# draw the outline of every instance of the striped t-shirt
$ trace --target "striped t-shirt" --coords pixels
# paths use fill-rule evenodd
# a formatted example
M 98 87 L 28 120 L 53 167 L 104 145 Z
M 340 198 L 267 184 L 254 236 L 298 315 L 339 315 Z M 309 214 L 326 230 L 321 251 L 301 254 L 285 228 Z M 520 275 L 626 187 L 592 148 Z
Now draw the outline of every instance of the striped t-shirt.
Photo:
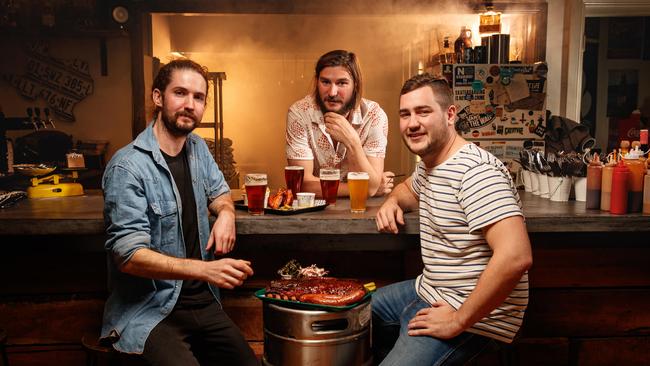
M 520 199 L 507 169 L 495 156 L 473 144 L 467 144 L 445 162 L 428 170 L 421 161 L 413 174 L 412 188 L 419 198 L 419 211 L 422 259 L 424 264 L 424 271 L 416 280 L 416 291 L 421 298 L 431 303 L 442 299 L 457 310 L 473 290 L 493 253 L 482 233 L 482 228 L 508 217 L 522 215 Z M 467 331 L 510 343 L 520 328 L 528 301 L 528 273 L 526 272 L 506 300 L 486 317 L 475 324 Z

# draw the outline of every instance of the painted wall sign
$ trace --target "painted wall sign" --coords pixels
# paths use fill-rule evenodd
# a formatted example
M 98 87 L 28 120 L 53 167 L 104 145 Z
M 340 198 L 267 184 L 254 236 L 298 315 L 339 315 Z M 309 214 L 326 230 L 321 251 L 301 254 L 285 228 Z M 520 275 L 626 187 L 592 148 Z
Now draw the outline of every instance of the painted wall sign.
M 50 108 L 62 119 L 69 121 L 75 121 L 73 110 L 77 103 L 93 93 L 94 87 L 94 82 L 89 72 L 88 62 L 77 59 L 58 59 L 50 56 L 48 44 L 40 40 L 31 44 L 26 52 L 27 56 L 24 75 L 5 75 L 5 79 L 24 97 L 34 100 L 38 98 L 44 99 Z

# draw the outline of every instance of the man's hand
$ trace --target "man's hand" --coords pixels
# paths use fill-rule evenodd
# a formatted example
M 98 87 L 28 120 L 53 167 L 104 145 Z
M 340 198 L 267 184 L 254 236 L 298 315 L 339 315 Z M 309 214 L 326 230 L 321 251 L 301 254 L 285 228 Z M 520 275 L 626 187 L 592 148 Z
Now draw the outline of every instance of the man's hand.
M 408 326 L 408 336 L 429 336 L 441 339 L 450 339 L 457 336 L 464 331 L 462 324 L 458 320 L 456 310 L 444 301 L 438 301 L 429 308 L 422 309 L 416 313 L 415 317 L 410 320 Z
M 386 233 L 392 233 L 396 234 L 399 232 L 398 225 L 404 225 L 403 209 L 398 205 L 397 199 L 391 196 L 385 201 L 379 209 L 376 216 L 376 222 L 378 231 Z
M 333 140 L 341 142 L 348 148 L 350 148 L 355 145 L 361 146 L 361 144 L 359 136 L 350 123 L 344 116 L 333 112 L 328 112 L 324 114 L 324 120 L 326 128 L 326 132 L 331 136 Z
M 383 173 L 381 179 L 380 185 L 377 191 L 374 196 L 377 197 L 387 195 L 391 192 L 394 186 L 394 179 L 395 175 L 393 172 L 387 171 Z
M 251 267 L 251 262 L 243 260 L 228 258 L 223 258 L 223 259 L 211 261 L 203 262 L 203 266 L 202 276 L 204 280 L 220 288 L 233 289 L 234 287 L 242 285 L 244 280 L 253 275 L 253 271 Z
M 216 256 L 230 252 L 234 247 L 236 234 L 235 223 L 235 214 L 229 210 L 222 210 L 219 214 L 212 228 L 207 245 L 206 250 L 210 250 L 214 245 L 214 252 Z

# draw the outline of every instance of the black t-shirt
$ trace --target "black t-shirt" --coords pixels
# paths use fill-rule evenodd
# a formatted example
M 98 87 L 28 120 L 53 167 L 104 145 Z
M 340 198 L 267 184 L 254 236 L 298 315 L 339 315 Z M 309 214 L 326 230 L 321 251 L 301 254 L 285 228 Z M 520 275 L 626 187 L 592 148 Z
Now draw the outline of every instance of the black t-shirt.
M 162 154 L 165 159 L 175 181 L 182 203 L 182 215 L 181 220 L 186 253 L 186 258 L 202 259 L 198 233 L 197 210 L 187 155 L 185 147 L 182 150 L 177 156 L 170 156 L 161 151 Z M 179 298 L 176 307 L 201 305 L 211 303 L 214 299 L 205 282 L 197 280 L 184 280 Z

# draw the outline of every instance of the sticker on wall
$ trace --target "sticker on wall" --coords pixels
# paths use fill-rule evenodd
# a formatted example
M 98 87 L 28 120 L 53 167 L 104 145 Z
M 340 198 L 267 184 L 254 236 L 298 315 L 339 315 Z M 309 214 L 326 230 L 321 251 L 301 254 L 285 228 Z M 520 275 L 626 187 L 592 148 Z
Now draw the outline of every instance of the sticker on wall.
M 68 121 L 75 121 L 73 110 L 78 103 L 94 92 L 94 82 L 89 72 L 88 62 L 77 59 L 60 59 L 52 57 L 49 53 L 49 47 L 47 43 L 42 41 L 37 41 L 28 46 L 26 53 L 25 75 L 4 75 L 5 79 L 24 97 L 33 100 L 40 98 L 44 99 L 50 108 L 62 119 Z
M 468 132 L 473 129 L 479 129 L 490 124 L 495 118 L 495 114 L 493 110 L 487 111 L 486 109 L 485 113 L 476 114 L 470 113 L 470 106 L 467 106 L 458 112 L 456 124 L 456 130 L 459 131 Z
M 454 86 L 471 86 L 475 78 L 474 70 L 475 71 L 474 66 L 459 66 L 455 68 L 454 77 Z

